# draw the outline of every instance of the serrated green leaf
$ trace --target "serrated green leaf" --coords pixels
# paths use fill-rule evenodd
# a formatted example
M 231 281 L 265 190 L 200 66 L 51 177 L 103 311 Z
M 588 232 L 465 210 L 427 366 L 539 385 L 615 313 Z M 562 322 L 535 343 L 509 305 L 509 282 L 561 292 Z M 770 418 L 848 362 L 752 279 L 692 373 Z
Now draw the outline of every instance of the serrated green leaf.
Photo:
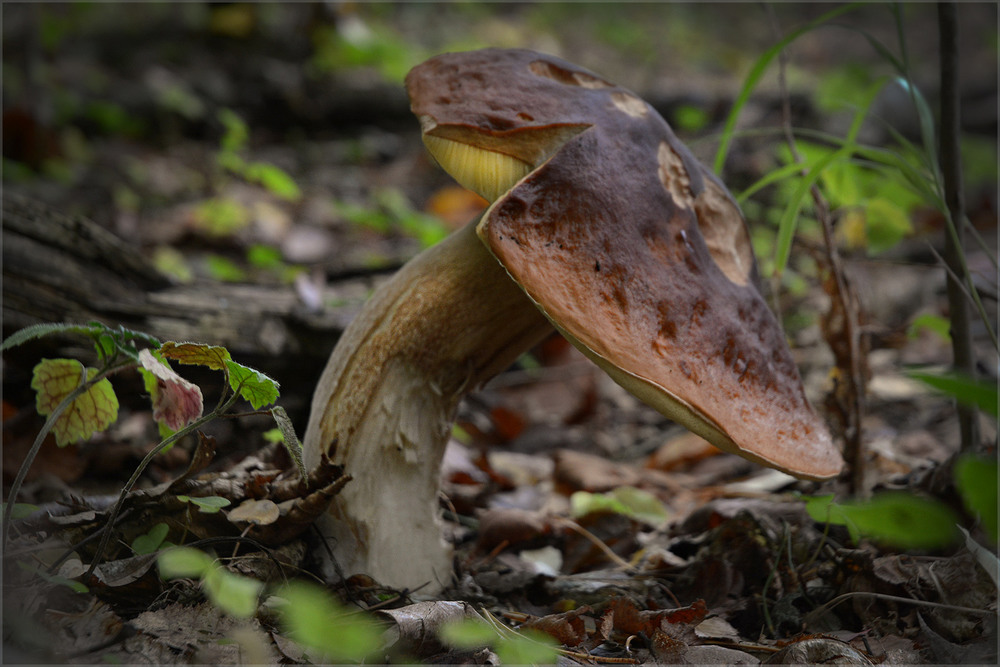
M 53 425 L 52 432 L 59 447 L 88 438 L 96 432 L 103 431 L 117 419 L 119 403 L 109 379 L 104 378 L 92 386 L 68 405 Z M 36 390 L 36 409 L 42 416 L 49 416 L 75 390 L 80 386 L 84 371 L 82 364 L 74 359 L 44 359 L 34 367 L 31 387 Z M 97 369 L 89 368 L 85 370 L 88 381 L 97 374 Z
M 278 383 L 264 374 L 260 372 L 231 360 L 226 360 L 226 366 L 229 372 L 229 382 L 234 391 L 238 391 L 240 396 L 249 402 L 254 409 L 260 409 L 275 402 L 279 396 Z
M 177 547 L 165 551 L 159 554 L 157 561 L 160 575 L 163 579 L 180 578 L 200 578 L 214 566 L 213 558 L 200 550 L 188 547 Z
M 167 341 L 162 344 L 159 351 L 160 355 L 186 365 L 202 365 L 214 370 L 224 371 L 226 362 L 231 359 L 230 353 L 225 347 L 186 342 L 182 343 Z
M 58 333 L 78 334 L 92 336 L 98 332 L 94 327 L 67 323 L 43 323 L 29 326 L 19 330 L 11 335 L 0 344 L 0 352 L 22 344 L 28 341 L 51 334 Z

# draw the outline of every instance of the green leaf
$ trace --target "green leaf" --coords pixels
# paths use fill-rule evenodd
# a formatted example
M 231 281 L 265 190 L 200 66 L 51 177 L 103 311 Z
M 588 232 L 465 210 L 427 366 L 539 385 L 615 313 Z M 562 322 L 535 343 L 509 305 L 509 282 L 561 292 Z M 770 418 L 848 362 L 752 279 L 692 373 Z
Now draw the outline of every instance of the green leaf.
M 574 517 L 581 517 L 592 513 L 609 512 L 623 515 L 654 526 L 661 524 L 669 518 L 669 514 L 661 501 L 650 493 L 634 487 L 619 487 L 606 494 L 600 494 L 578 491 L 571 495 L 571 512 Z
M 275 402 L 279 396 L 278 383 L 264 374 L 248 367 L 231 360 L 226 360 L 226 366 L 229 372 L 229 382 L 234 391 L 238 392 L 240 396 L 249 402 L 254 409 L 260 409 Z
M 53 425 L 52 431 L 58 446 L 62 447 L 73 442 L 86 439 L 95 433 L 104 430 L 117 419 L 119 403 L 109 380 L 104 378 L 92 386 L 68 405 Z M 48 416 L 75 390 L 82 384 L 84 368 L 78 361 L 71 359 L 44 359 L 34 367 L 31 387 L 36 390 L 36 409 L 42 416 Z M 97 369 L 89 368 L 85 370 L 88 381 L 97 374 Z
M 907 337 L 914 340 L 922 330 L 929 330 L 946 342 L 950 342 L 950 323 L 948 319 L 942 316 L 929 314 L 923 314 L 914 318 L 911 322 L 907 330 Z
M 558 645 L 552 637 L 544 633 L 533 630 L 506 631 L 503 635 L 483 620 L 476 618 L 468 618 L 444 624 L 439 631 L 439 638 L 446 644 L 457 649 L 473 649 L 485 646 L 493 647 L 499 658 L 501 664 L 555 664 L 558 653 Z
M 191 283 L 194 279 L 194 273 L 185 258 L 184 254 L 172 247 L 164 245 L 156 247 L 153 253 L 152 260 L 154 267 L 160 272 L 174 278 L 179 282 L 184 283 Z
M 163 579 L 180 578 L 200 578 L 215 566 L 213 558 L 200 550 L 188 547 L 177 547 L 161 552 L 157 558 L 160 575 Z
M 320 655 L 312 656 L 313 662 L 354 663 L 361 662 L 381 646 L 381 629 L 368 615 L 346 609 L 322 588 L 302 582 L 293 582 L 279 590 L 278 595 L 287 602 L 279 610 L 282 625 L 295 640 Z
M 277 424 L 281 435 L 281 441 L 287 451 L 298 469 L 301 479 L 305 480 L 308 476 L 302 457 L 302 445 L 295 432 L 293 423 L 284 408 L 280 406 L 275 406 L 271 411 L 272 416 Z
M 1000 416 L 998 408 L 998 390 L 995 382 L 975 379 L 956 372 L 944 373 L 934 373 L 913 370 L 906 373 L 912 378 L 922 382 L 938 392 L 953 398 L 960 403 L 974 407 L 990 415 L 996 419 Z
M 66 323 L 43 323 L 29 326 L 19 330 L 12 334 L 0 344 L 0 351 L 4 351 L 34 339 L 55 333 L 78 334 L 90 336 L 96 335 L 97 331 L 95 327 Z
M 806 510 L 814 520 L 845 526 L 854 541 L 866 537 L 887 546 L 906 549 L 926 549 L 941 548 L 952 544 L 957 537 L 957 518 L 948 507 L 939 501 L 901 492 L 885 492 L 867 501 L 855 501 L 844 503 L 834 503 L 830 495 L 807 500 Z
M 161 347 L 159 351 L 164 358 L 172 359 L 182 364 L 191 365 L 202 365 L 214 370 L 224 371 L 227 360 L 231 360 L 231 355 L 225 347 L 197 343 L 166 341 Z
M 47 573 L 43 570 L 39 570 L 35 572 L 45 580 L 51 583 L 68 587 L 74 592 L 79 593 L 87 593 L 89 589 L 86 585 L 81 582 L 71 579 L 61 575 Z
M 203 590 L 210 601 L 218 607 L 230 615 L 239 618 L 250 618 L 255 614 L 258 604 L 259 595 L 263 589 L 264 584 L 258 580 L 236 574 L 223 567 L 215 565 L 206 572 L 202 579 Z
M 246 280 L 246 274 L 240 266 L 231 260 L 220 255 L 210 254 L 204 258 L 208 271 L 213 278 L 221 282 L 240 282 Z
M 38 506 L 32 504 L 22 503 L 15 503 L 11 513 L 11 520 L 17 520 L 29 516 L 40 509 Z M 5 513 L 7 504 L 5 501 L 4 503 L 0 503 L 0 514 Z
M 206 513 L 217 513 L 223 508 L 228 506 L 232 503 L 229 499 L 218 496 L 196 497 L 192 497 L 184 495 L 178 495 L 177 499 L 183 502 L 188 502 L 195 505 L 199 508 L 199 512 Z
M 300 189 L 291 176 L 277 166 L 264 162 L 256 162 L 247 165 L 243 173 L 244 177 L 251 181 L 259 183 L 277 197 L 293 202 L 301 199 L 302 194 Z
M 193 213 L 193 220 L 196 226 L 212 236 L 221 237 L 230 235 L 246 227 L 251 222 L 251 215 L 247 207 L 235 200 L 221 197 L 206 200 L 197 205 Z
M 478 618 L 468 618 L 446 623 L 439 629 L 439 637 L 446 644 L 457 649 L 472 649 L 487 646 L 491 646 L 498 640 L 498 633 L 489 624 Z
M 676 109 L 674 116 L 674 125 L 679 129 L 686 132 L 696 132 L 700 131 L 706 127 L 710 120 L 710 115 L 704 108 L 688 104 L 683 104 Z
M 258 269 L 277 270 L 284 267 L 284 263 L 281 250 L 272 246 L 261 244 L 253 244 L 247 250 L 246 258 L 250 265 Z
M 984 459 L 971 454 L 964 454 L 955 462 L 954 473 L 956 486 L 968 510 L 979 517 L 984 529 L 995 545 L 998 539 L 998 465 L 996 459 Z
M 669 514 L 663 503 L 654 495 L 641 489 L 630 486 L 615 487 L 611 492 L 612 496 L 623 504 L 628 510 L 630 516 L 638 520 L 655 526 L 662 524 L 669 519 Z
M 494 649 L 501 665 L 539 665 L 556 664 L 559 646 L 552 637 L 547 634 L 534 630 L 519 630 L 516 634 L 504 638 L 495 645 Z
M 131 546 L 133 552 L 138 555 L 153 553 L 157 551 L 163 543 L 169 531 L 169 526 L 165 523 L 161 522 L 152 527 L 146 534 L 138 536 L 132 541 Z
M 727 118 L 713 164 L 714 173 L 721 174 L 736 127 L 740 112 L 749 100 L 753 90 L 762 77 L 767 68 L 780 52 L 799 37 L 840 15 L 858 8 L 865 3 L 851 3 L 836 8 L 822 15 L 801 28 L 790 33 L 760 56 L 751 69 L 739 93 Z
M 858 148 L 855 139 L 872 104 L 884 85 L 883 81 L 879 80 L 865 91 L 864 102 L 859 107 L 855 114 L 842 147 L 829 153 L 824 157 L 816 161 L 805 176 L 801 179 L 790 199 L 779 223 L 778 237 L 775 253 L 775 271 L 779 276 L 783 273 L 788 261 L 800 211 L 812 187 L 824 173 L 828 166 L 851 157 Z
M 913 231 L 909 214 L 894 201 L 886 198 L 875 198 L 868 201 L 865 206 L 866 231 L 870 250 L 875 253 L 882 252 L 891 248 Z
M 220 141 L 220 144 L 223 151 L 232 152 L 238 151 L 244 148 L 248 142 L 249 136 L 249 130 L 247 124 L 243 121 L 241 117 L 232 110 L 227 108 L 221 108 L 217 114 L 217 118 L 224 128 L 224 134 Z

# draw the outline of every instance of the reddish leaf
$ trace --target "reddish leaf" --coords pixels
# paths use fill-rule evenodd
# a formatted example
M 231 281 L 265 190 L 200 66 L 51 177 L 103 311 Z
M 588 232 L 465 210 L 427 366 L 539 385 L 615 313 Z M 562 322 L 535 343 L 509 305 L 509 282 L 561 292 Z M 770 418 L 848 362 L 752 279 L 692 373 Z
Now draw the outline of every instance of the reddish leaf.
M 521 627 L 538 630 L 552 636 L 556 641 L 565 646 L 578 646 L 588 638 L 585 621 L 583 615 L 593 611 L 588 605 L 563 613 L 549 615 L 528 621 Z
M 225 362 L 231 359 L 230 353 L 224 347 L 193 343 L 179 343 L 167 340 L 159 349 L 160 354 L 165 358 L 173 359 L 183 364 L 190 365 L 202 365 L 214 370 L 225 370 Z
M 200 388 L 182 378 L 165 363 L 155 358 L 147 348 L 139 352 L 139 359 L 146 374 L 146 387 L 150 394 L 154 410 L 153 416 L 156 421 L 166 424 L 172 430 L 177 431 L 200 417 L 203 410 L 203 398 Z

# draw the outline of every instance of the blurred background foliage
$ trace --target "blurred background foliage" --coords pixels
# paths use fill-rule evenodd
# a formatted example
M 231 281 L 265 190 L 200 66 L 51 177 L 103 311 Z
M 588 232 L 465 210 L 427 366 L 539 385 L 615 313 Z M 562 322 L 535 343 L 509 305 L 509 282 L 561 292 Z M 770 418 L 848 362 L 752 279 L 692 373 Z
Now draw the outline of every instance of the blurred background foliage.
M 656 106 L 703 161 L 710 163 L 733 98 L 756 59 L 784 34 L 838 5 L 812 3 L 353 3 L 86 3 L 3 5 L 3 183 L 73 212 L 86 213 L 134 240 L 181 281 L 203 275 L 232 281 L 267 275 L 284 281 L 316 263 L 348 243 L 367 244 L 362 257 L 337 261 L 387 267 L 442 237 L 471 211 L 467 198 L 433 198 L 449 179 L 412 162 L 420 152 L 416 124 L 410 115 L 401 80 L 412 66 L 436 53 L 493 46 L 530 48 L 566 57 L 636 91 Z M 871 84 L 895 73 L 871 45 L 873 39 L 901 52 L 890 4 L 872 4 L 855 8 L 791 44 L 786 72 L 794 126 L 841 137 Z M 827 168 L 821 182 L 838 214 L 840 239 L 847 250 L 877 255 L 892 251 L 901 241 L 941 229 L 896 173 L 844 160 Z M 997 35 L 996 6 L 961 3 L 965 169 L 971 213 L 995 224 Z M 771 66 L 741 117 L 723 176 L 735 194 L 791 159 L 782 137 L 777 66 Z M 933 104 L 937 89 L 936 14 L 933 4 L 908 3 L 901 6 L 913 80 Z M 893 133 L 919 139 L 918 121 L 901 87 L 887 84 L 876 98 L 858 141 L 874 145 L 893 144 Z M 775 230 L 795 181 L 785 178 L 743 200 L 766 277 L 772 272 Z M 214 258 L 184 260 L 185 238 L 209 237 Z M 795 272 L 809 269 L 811 259 L 802 255 L 781 280 L 793 292 L 806 288 Z M 799 144 L 808 161 L 834 149 L 819 139 Z M 324 235 L 311 254 L 296 227 L 303 224 Z M 806 205 L 798 234 L 816 238 Z M 277 259 L 260 260 L 261 245 L 277 249 Z M 372 238 L 390 239 L 394 245 L 381 247 Z

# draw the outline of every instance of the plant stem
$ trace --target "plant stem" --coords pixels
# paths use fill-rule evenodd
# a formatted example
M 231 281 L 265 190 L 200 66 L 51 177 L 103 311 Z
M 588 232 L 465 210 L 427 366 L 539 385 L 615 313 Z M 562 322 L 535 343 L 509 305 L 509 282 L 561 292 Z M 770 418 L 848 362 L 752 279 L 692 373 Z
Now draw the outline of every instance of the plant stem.
M 17 496 L 26 476 L 39 452 L 43 442 L 50 432 L 56 422 L 67 408 L 78 398 L 88 391 L 99 382 L 116 372 L 135 364 L 130 360 L 115 366 L 110 366 L 90 379 L 83 382 L 67 395 L 56 407 L 46 420 L 36 437 L 30 449 L 21 465 L 9 491 L 7 502 L 4 509 L 2 531 L 2 549 L 6 553 L 10 524 L 13 510 Z
M 865 409 L 866 347 L 859 320 L 860 302 L 845 273 L 834 235 L 834 225 L 829 205 L 817 185 L 813 184 L 809 187 L 817 218 L 823 231 L 825 268 L 828 274 L 824 280 L 824 288 L 831 300 L 829 311 L 823 315 L 822 332 L 835 358 L 836 367 L 842 374 L 842 384 L 831 393 L 830 399 L 836 406 L 837 423 L 844 441 L 844 458 L 848 466 L 850 490 L 854 493 L 862 493 L 864 488 L 865 462 L 862 423 Z M 804 162 L 797 148 L 791 121 L 790 102 L 785 79 L 786 59 L 783 52 L 779 52 L 779 84 L 783 105 L 783 128 L 792 158 L 797 164 Z M 767 5 L 773 29 L 779 31 L 773 8 Z
M 164 439 L 145 456 L 121 490 L 118 500 L 113 508 L 103 529 L 103 535 L 84 578 L 89 578 L 94 572 L 110 540 L 115 522 L 127 496 L 143 472 L 156 455 L 178 440 L 216 418 L 233 404 L 239 397 L 239 392 L 235 391 L 213 411 L 192 422 L 185 427 Z
M 960 281 L 967 276 L 963 261 L 964 232 L 964 200 L 960 146 L 960 115 L 957 11 L 954 2 L 940 2 L 938 6 L 940 45 L 940 84 L 941 88 L 940 131 L 940 163 L 944 189 L 944 195 L 952 228 L 945 235 L 944 260 L 949 270 L 946 278 L 954 369 L 974 379 L 976 371 L 970 322 L 970 310 Z M 962 451 L 972 451 L 979 441 L 978 416 L 975 408 L 959 404 L 958 409 Z

